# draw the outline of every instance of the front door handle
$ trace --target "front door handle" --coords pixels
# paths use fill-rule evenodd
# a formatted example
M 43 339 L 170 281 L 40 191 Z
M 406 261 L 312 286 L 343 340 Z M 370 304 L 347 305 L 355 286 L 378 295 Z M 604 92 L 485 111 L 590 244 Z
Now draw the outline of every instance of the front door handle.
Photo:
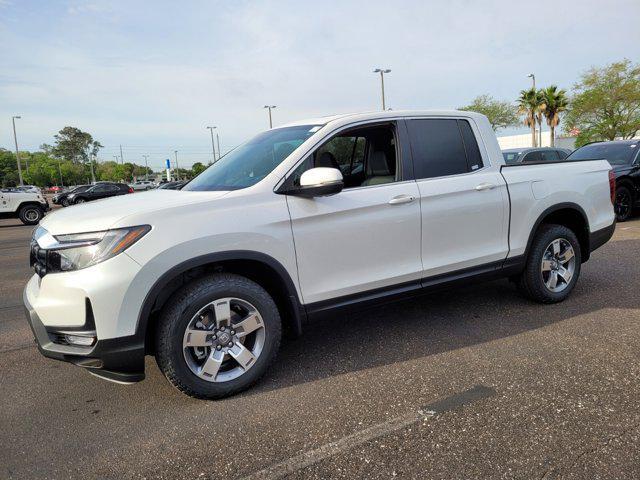
M 486 183 L 486 182 L 478 185 L 474 188 L 478 191 L 489 190 L 495 188 L 496 185 L 491 183 Z
M 399 195 L 394 197 L 388 202 L 388 203 L 392 205 L 404 204 L 413 202 L 415 199 L 415 197 L 410 195 Z

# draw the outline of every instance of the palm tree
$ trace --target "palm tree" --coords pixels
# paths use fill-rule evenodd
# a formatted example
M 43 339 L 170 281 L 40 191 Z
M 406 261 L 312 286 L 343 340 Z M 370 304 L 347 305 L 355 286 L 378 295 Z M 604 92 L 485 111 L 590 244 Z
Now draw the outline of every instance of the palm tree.
M 518 109 L 519 113 L 524 115 L 524 124 L 531 128 L 532 138 L 532 146 L 536 148 L 536 120 L 541 120 L 541 115 L 540 110 L 542 103 L 542 98 L 541 93 L 532 88 L 530 89 L 521 91 L 518 101 Z
M 542 112 L 550 129 L 550 144 L 553 148 L 555 144 L 555 129 L 558 125 L 560 121 L 560 113 L 566 110 L 568 105 L 568 100 L 565 90 L 559 90 L 557 86 L 553 85 L 540 91 L 543 101 Z

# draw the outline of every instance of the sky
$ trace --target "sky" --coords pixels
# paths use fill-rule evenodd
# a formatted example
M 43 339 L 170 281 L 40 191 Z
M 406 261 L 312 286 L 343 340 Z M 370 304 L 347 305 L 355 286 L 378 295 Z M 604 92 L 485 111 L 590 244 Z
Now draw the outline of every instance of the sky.
M 22 115 L 16 122 L 20 149 L 35 150 L 43 143 L 53 143 L 53 135 L 67 124 L 89 132 L 105 146 L 98 157 L 109 161 L 123 149 L 125 161 L 143 164 L 142 154 L 149 154 L 149 165 L 158 170 L 177 149 L 181 166 L 211 161 L 211 139 L 207 126 L 217 126 L 223 153 L 268 127 L 266 104 L 275 105 L 274 125 L 309 117 L 380 109 L 380 80 L 372 71 L 377 66 L 393 70 L 385 78 L 387 106 L 396 109 L 446 109 L 464 106 L 480 93 L 511 101 L 530 84 L 529 73 L 535 73 L 538 87 L 554 84 L 570 90 L 584 70 L 627 58 L 635 62 L 640 58 L 640 0 L 482 1 L 463 0 L 269 1 L 218 0 L 196 1 L 0 0 L 0 148 L 14 149 L 11 116 Z

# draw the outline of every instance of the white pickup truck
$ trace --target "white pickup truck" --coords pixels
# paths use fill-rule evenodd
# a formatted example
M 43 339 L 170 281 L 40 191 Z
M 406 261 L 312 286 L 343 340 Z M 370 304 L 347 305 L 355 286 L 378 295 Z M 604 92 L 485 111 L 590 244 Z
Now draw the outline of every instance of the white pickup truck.
M 218 398 L 238 392 L 256 382 L 276 356 L 283 329 L 298 335 L 306 318 L 343 311 L 472 281 L 509 277 L 528 298 L 545 304 L 564 300 L 578 281 L 581 265 L 612 236 L 615 227 L 611 165 L 601 160 L 506 166 L 494 134 L 485 116 L 468 112 L 389 112 L 322 117 L 265 131 L 219 160 L 179 191 L 159 190 L 77 206 L 50 214 L 34 232 L 30 259 L 35 272 L 24 290 L 24 302 L 40 351 L 46 356 L 76 364 L 103 378 L 128 383 L 144 379 L 144 355 L 153 354 L 167 379 L 186 394 L 202 398 Z
M 48 202 L 40 193 L 15 189 L 15 188 L 0 189 L 0 218 L 18 218 L 26 225 L 35 225 L 43 218 L 45 213 L 49 208 Z

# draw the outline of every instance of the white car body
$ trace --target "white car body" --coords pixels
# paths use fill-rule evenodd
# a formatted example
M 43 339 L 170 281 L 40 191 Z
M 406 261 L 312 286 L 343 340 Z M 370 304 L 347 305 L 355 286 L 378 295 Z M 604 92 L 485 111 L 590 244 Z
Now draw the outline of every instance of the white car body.
M 0 190 L 0 217 L 18 218 L 20 215 L 21 209 L 30 205 L 38 207 L 43 213 L 49 209 L 48 203 L 41 193 L 37 193 L 12 189 L 7 189 L 3 190 Z
M 128 185 L 135 191 L 141 191 L 148 190 L 156 188 L 156 184 L 153 181 L 149 180 L 144 180 L 140 181 L 137 181 Z
M 510 275 L 522 266 L 533 233 L 547 214 L 567 208 L 584 218 L 584 261 L 592 249 L 607 241 L 613 232 L 614 218 L 606 161 L 563 163 L 506 167 L 491 124 L 480 114 L 456 111 L 418 112 L 391 111 L 320 118 L 289 125 L 318 125 L 317 131 L 259 182 L 247 188 L 229 191 L 155 190 L 140 196 L 123 196 L 57 211 L 40 222 L 49 238 L 37 241 L 44 250 L 53 236 L 150 224 L 152 230 L 123 253 L 88 268 L 31 277 L 23 295 L 42 354 L 93 368 L 95 373 L 117 380 L 134 381 L 144 377 L 140 370 L 145 350 L 146 330 L 160 291 L 164 291 L 171 279 L 195 264 L 240 259 L 249 262 L 262 262 L 280 276 L 287 291 L 294 331 L 299 331 L 301 318 L 376 296 L 380 298 L 486 274 Z M 345 129 L 377 122 L 402 122 L 413 119 L 463 119 L 469 122 L 479 146 L 483 167 L 469 173 L 425 179 L 411 179 L 384 184 L 346 189 L 336 195 L 311 198 L 276 193 L 291 171 L 325 140 Z M 123 345 L 134 366 L 124 365 L 120 357 L 113 365 L 104 359 L 104 348 L 88 348 L 57 344 L 42 332 L 83 330 L 94 329 L 99 346 Z

